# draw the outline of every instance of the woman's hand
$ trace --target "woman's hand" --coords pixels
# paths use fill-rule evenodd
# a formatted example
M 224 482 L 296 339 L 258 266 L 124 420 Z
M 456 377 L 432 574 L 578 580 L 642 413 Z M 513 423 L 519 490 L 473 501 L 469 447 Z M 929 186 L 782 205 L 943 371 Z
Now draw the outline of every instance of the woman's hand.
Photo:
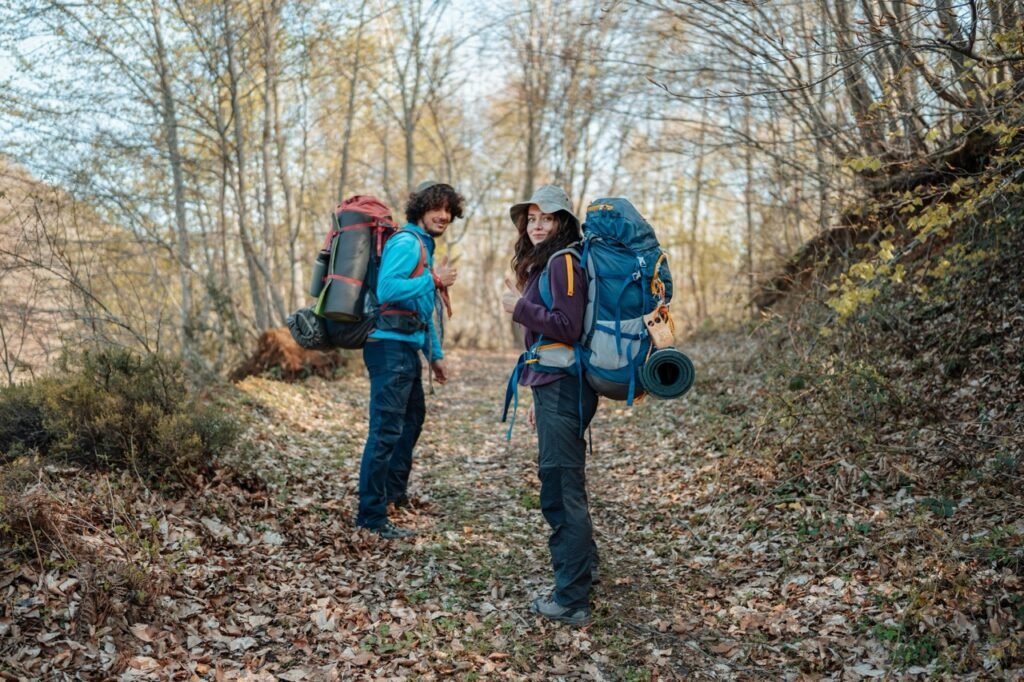
M 518 291 L 515 290 L 508 278 L 505 278 L 504 283 L 506 288 L 502 295 L 501 301 L 504 309 L 507 313 L 513 313 L 518 302 L 521 296 Z

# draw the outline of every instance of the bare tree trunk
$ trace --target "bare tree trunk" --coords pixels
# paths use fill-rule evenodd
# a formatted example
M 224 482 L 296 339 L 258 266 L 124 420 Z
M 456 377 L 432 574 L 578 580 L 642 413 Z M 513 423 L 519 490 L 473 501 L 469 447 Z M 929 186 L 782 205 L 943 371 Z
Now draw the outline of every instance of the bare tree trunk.
M 391 182 L 392 171 L 390 161 L 390 119 L 385 119 L 383 123 L 384 127 L 380 135 L 382 167 L 382 182 L 385 195 L 389 204 L 395 205 L 395 198 Z
M 884 141 L 875 116 L 872 112 L 873 98 L 865 80 L 862 67 L 851 36 L 847 0 L 834 0 L 835 16 L 828 10 L 828 0 L 821 0 L 825 15 L 830 21 L 843 62 L 844 83 L 848 98 L 860 136 L 861 144 L 867 154 L 878 155 L 885 151 Z
M 406 192 L 412 192 L 414 186 L 415 160 L 415 132 L 419 117 L 418 112 L 423 62 L 421 55 L 421 50 L 424 39 L 422 9 L 422 0 L 413 0 L 410 7 L 411 14 L 410 39 L 410 52 L 406 59 L 406 64 L 401 71 L 402 127 L 404 143 Z M 409 60 L 412 61 L 413 76 L 410 83 L 408 77 Z
M 344 200 L 348 181 L 350 146 L 355 117 L 357 93 L 360 81 L 360 73 L 362 53 L 361 44 L 365 26 L 364 18 L 367 0 L 362 0 L 360 5 L 358 26 L 356 31 L 355 42 L 356 46 L 349 83 L 349 87 L 341 154 L 341 161 L 338 179 L 337 194 L 337 200 L 340 202 Z
M 230 105 L 234 129 L 234 137 L 236 173 L 236 201 L 238 213 L 239 234 L 247 266 L 247 275 L 254 311 L 256 332 L 269 328 L 268 306 L 262 292 L 258 258 L 248 228 L 247 174 L 245 150 L 244 121 L 238 93 L 238 70 L 235 57 L 235 40 L 228 6 L 225 2 L 223 9 L 224 34 L 228 73 L 228 84 L 230 95 Z
M 172 177 L 173 195 L 180 293 L 180 332 L 183 355 L 189 363 L 196 360 L 194 352 L 194 337 L 192 319 L 191 257 L 186 212 L 184 183 L 182 169 L 182 160 L 179 144 L 176 105 L 171 83 L 169 60 L 163 38 L 160 7 L 157 0 L 152 0 L 150 6 L 152 24 L 156 49 L 155 62 L 158 73 L 162 119 Z
M 831 222 L 830 186 L 828 181 L 829 165 L 826 158 L 826 149 L 821 145 L 814 145 L 814 155 L 818 194 L 818 228 L 821 233 L 829 229 Z M 824 107 L 828 97 L 828 86 L 823 80 L 818 86 L 818 100 L 819 106 Z M 821 59 L 820 70 L 826 71 L 828 57 L 826 51 L 821 51 Z M 816 135 L 828 134 L 826 130 L 816 128 Z
M 746 220 L 745 231 L 745 267 L 747 272 L 748 288 L 748 302 L 752 306 L 755 295 L 755 281 L 753 251 L 754 247 L 753 206 L 753 152 L 752 145 L 748 142 L 744 151 L 744 159 L 746 178 L 744 193 L 745 216 Z M 744 98 L 744 135 L 747 140 L 751 140 L 751 109 L 750 98 Z
M 548 96 L 552 77 L 543 60 L 546 51 L 551 28 L 539 13 L 538 3 L 530 2 L 528 6 L 527 30 L 522 34 L 518 26 L 512 29 L 512 43 L 520 57 L 520 67 L 522 78 L 521 104 L 525 109 L 526 122 L 524 134 L 525 139 L 522 198 L 528 198 L 535 187 L 541 154 L 545 146 L 542 134 L 545 114 L 549 105 Z
M 921 55 L 918 49 L 909 46 L 908 51 L 910 59 L 924 80 L 940 98 L 959 109 L 964 109 L 968 108 L 968 102 L 950 88 Z M 901 45 L 910 45 L 911 41 L 909 36 L 903 27 L 906 20 L 905 6 L 902 0 L 890 0 L 891 9 L 887 7 L 884 0 L 879 0 L 879 7 L 886 16 L 888 24 Z
M 425 9 L 423 0 L 411 0 L 405 5 L 395 5 L 404 24 L 398 27 L 389 27 L 389 61 L 391 74 L 375 73 L 373 93 L 388 115 L 399 127 L 404 145 L 405 186 L 403 194 L 413 190 L 416 173 L 416 139 L 422 116 L 451 73 L 453 46 L 441 29 L 445 6 L 449 3 L 439 0 L 432 1 Z M 397 107 L 390 102 L 395 98 L 400 101 Z M 387 89 L 393 84 L 395 91 Z
M 265 251 L 265 257 L 268 267 L 276 271 L 279 263 L 277 241 L 274 237 L 274 226 L 275 210 L 272 153 L 274 117 L 273 92 L 276 86 L 277 73 L 276 54 L 276 33 L 278 8 L 276 0 L 263 0 L 261 16 L 263 39 L 264 81 L 262 92 L 263 118 L 261 148 L 261 168 L 263 184 L 262 229 L 262 241 Z M 272 298 L 277 290 L 275 278 L 269 277 L 264 280 L 268 301 Z
M 609 195 L 614 196 L 619 193 L 619 185 L 621 173 L 621 167 L 629 147 L 629 129 L 620 131 L 618 144 L 616 146 L 615 159 L 612 166 L 612 171 L 611 179 L 609 183 Z
M 230 183 L 230 146 L 227 134 L 227 124 L 224 120 L 222 110 L 218 106 L 215 110 L 215 122 L 217 133 L 219 170 L 218 177 L 217 207 L 217 233 L 220 249 L 218 286 L 226 289 L 230 280 L 228 232 L 227 196 Z
M 536 133 L 538 113 L 531 104 L 526 104 L 527 130 L 525 145 L 525 159 L 523 175 L 523 185 L 519 196 L 524 199 L 530 197 L 534 187 L 538 161 L 537 145 L 538 141 Z
M 960 49 L 949 50 L 948 54 L 956 72 L 956 82 L 963 93 L 966 100 L 972 103 L 976 114 L 980 114 L 987 108 L 989 98 L 984 86 L 979 79 L 973 65 L 969 64 L 964 53 L 973 53 L 976 43 L 977 21 L 977 11 L 974 2 L 968 4 L 971 10 L 968 14 L 969 26 L 966 36 L 959 22 L 958 11 L 963 6 L 959 1 L 956 8 L 950 0 L 936 0 L 936 11 L 939 15 L 939 22 L 946 32 L 948 41 Z
M 704 100 L 702 104 L 700 126 L 698 133 L 696 166 L 694 172 L 695 180 L 693 198 L 690 207 L 690 220 L 691 230 L 688 274 L 694 298 L 696 325 L 700 324 L 706 314 L 706 303 L 703 299 L 702 292 L 703 283 L 697 281 L 698 263 L 697 252 L 700 244 L 699 229 L 702 194 L 704 183 L 703 169 L 705 157 L 704 147 L 705 143 L 708 101 Z
M 296 242 L 299 231 L 300 217 L 296 215 L 294 190 L 288 166 L 288 153 L 285 134 L 282 128 L 280 111 L 279 80 L 275 78 L 272 86 L 274 130 L 278 179 L 281 184 L 284 203 L 284 220 L 287 243 L 288 301 L 290 306 L 298 305 L 299 301 L 296 267 L 297 267 Z M 305 130 L 300 166 L 305 173 L 306 158 L 305 149 Z

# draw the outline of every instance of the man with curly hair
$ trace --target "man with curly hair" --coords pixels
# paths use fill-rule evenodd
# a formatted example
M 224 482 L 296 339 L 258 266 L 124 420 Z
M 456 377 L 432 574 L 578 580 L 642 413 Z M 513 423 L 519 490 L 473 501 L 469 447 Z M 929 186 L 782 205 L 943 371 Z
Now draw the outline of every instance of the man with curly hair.
M 426 357 L 435 381 L 445 384 L 449 377 L 434 316 L 435 300 L 456 281 L 457 271 L 444 263 L 434 267 L 435 239 L 442 236 L 452 221 L 463 216 L 463 198 L 448 184 L 427 181 L 420 184 L 410 196 L 405 209 L 407 224 L 386 243 L 382 256 L 376 293 L 380 305 L 402 314 L 382 315 L 364 347 L 363 354 L 370 378 L 369 430 L 361 462 L 357 526 L 369 529 L 385 539 L 397 539 L 415 535 L 414 531 L 394 525 L 386 516 L 389 503 L 399 507 L 409 504 L 407 488 L 412 464 L 412 453 L 421 432 L 425 416 L 425 408 L 420 351 Z

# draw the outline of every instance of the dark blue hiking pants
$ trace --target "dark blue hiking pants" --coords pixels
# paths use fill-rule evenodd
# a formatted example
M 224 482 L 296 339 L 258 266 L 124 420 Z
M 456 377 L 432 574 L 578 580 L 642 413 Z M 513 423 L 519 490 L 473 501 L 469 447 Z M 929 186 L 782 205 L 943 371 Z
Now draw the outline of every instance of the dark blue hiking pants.
M 542 512 L 552 531 L 548 541 L 555 578 L 554 600 L 562 606 L 573 608 L 588 607 L 591 588 L 591 572 L 597 561 L 586 487 L 586 441 L 581 434 L 589 425 L 597 408 L 597 396 L 585 381 L 581 388 L 578 378 L 568 376 L 550 384 L 533 388 L 533 392 L 539 447 L 538 471 L 541 485 L 540 502 Z M 582 396 L 582 429 L 580 414 Z
M 386 510 L 387 503 L 406 496 L 408 481 L 412 464 L 412 453 L 421 432 L 425 416 L 424 393 L 421 378 L 421 363 L 417 348 L 413 344 L 392 340 L 369 340 L 362 351 L 370 379 L 369 428 L 361 463 L 359 482 L 359 505 L 356 523 L 359 527 L 378 528 L 387 521 Z

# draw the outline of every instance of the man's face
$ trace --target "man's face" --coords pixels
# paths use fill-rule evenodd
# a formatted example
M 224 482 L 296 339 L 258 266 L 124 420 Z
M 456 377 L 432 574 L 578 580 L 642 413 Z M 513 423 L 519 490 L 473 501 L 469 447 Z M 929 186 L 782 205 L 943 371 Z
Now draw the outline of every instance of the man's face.
M 429 209 L 424 213 L 418 224 L 432 237 L 438 237 L 442 235 L 451 221 L 451 212 L 447 205 L 442 207 Z

